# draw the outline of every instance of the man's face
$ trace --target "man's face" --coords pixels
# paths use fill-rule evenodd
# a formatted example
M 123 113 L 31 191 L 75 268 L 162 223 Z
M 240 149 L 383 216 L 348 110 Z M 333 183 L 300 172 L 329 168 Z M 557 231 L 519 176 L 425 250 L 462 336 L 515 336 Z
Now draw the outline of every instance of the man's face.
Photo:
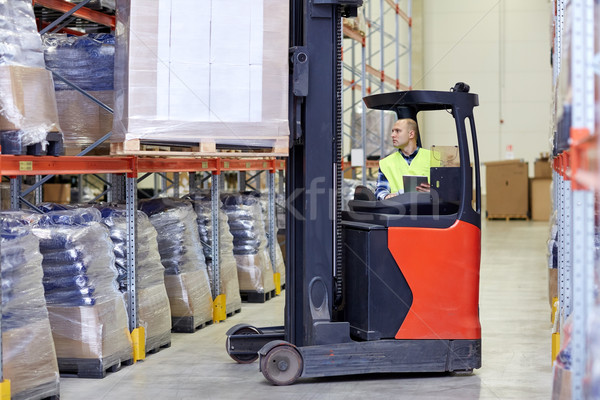
M 398 120 L 394 125 L 392 131 L 391 137 L 392 137 L 393 146 L 396 148 L 404 148 L 408 144 L 410 139 L 414 136 L 414 132 L 409 130 L 407 125 L 407 121 L 403 120 Z

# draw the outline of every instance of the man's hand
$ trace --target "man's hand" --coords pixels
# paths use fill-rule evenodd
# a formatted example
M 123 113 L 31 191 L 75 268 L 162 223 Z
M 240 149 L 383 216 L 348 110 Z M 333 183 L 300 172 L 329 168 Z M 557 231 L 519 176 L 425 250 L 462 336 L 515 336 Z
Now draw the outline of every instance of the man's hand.
M 386 199 L 389 199 L 398 195 L 398 193 L 391 193 L 387 195 L 384 197 L 384 201 Z
M 421 183 L 420 185 L 416 187 L 416 191 L 419 192 L 430 192 L 430 184 L 428 183 Z

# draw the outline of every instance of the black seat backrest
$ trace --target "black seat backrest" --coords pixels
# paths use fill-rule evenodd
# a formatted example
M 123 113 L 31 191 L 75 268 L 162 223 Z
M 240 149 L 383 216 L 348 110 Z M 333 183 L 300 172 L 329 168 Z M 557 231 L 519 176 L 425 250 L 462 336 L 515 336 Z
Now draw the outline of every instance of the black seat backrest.
M 375 195 L 372 190 L 365 186 L 361 185 L 360 185 L 356 187 L 354 194 L 354 200 L 373 201 L 377 200 L 376 199 Z

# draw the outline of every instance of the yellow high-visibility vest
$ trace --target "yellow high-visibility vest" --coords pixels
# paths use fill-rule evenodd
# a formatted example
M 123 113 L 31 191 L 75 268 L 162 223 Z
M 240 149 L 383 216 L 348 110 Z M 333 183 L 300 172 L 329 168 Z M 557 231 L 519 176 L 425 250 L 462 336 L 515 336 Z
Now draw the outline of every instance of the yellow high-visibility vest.
M 380 170 L 385 175 L 389 182 L 390 186 L 390 193 L 394 193 L 404 189 L 403 184 L 403 175 L 414 175 L 427 176 L 429 182 L 430 177 L 430 162 L 431 154 L 430 150 L 420 148 L 416 156 L 409 165 L 404 157 L 397 151 L 381 160 L 379 163 Z

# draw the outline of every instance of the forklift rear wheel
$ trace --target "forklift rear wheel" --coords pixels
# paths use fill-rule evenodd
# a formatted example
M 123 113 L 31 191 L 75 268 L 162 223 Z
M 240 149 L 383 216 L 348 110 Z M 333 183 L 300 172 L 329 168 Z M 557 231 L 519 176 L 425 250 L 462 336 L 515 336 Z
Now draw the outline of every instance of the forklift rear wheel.
M 291 345 L 282 344 L 275 347 L 268 351 L 266 355 L 262 356 L 260 362 L 261 371 L 266 379 L 275 385 L 281 386 L 293 384 L 301 375 L 303 368 L 303 359 L 299 352 Z
M 247 364 L 252 363 L 258 359 L 258 353 L 241 355 L 239 354 L 231 354 L 228 346 L 227 349 L 228 354 L 232 359 L 238 363 L 243 364 Z M 262 334 L 257 328 L 250 326 L 244 326 L 232 333 L 232 335 L 243 335 L 258 334 Z M 227 344 L 229 343 L 227 340 Z

